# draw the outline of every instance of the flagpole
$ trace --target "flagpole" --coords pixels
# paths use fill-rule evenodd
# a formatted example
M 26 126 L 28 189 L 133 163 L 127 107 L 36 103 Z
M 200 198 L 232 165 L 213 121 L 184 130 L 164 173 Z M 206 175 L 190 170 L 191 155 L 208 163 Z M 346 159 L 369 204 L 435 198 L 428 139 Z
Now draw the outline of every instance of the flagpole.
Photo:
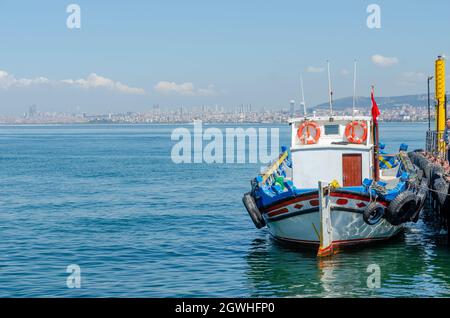
M 333 95 L 331 79 L 330 64 L 329 60 L 327 60 L 328 77 L 329 91 L 329 98 L 330 114 L 331 118 L 333 115 Z
M 356 85 L 357 67 L 357 62 L 355 59 L 354 64 L 354 78 L 353 97 L 353 101 L 352 116 L 355 116 L 356 104 Z
M 376 146 L 375 144 L 375 179 L 377 182 L 380 180 L 380 176 L 379 157 L 379 126 L 377 121 L 375 124 Z
M 380 175 L 379 158 L 379 127 L 377 118 L 373 117 L 373 124 L 374 144 L 374 174 L 375 174 L 374 179 L 377 183 L 380 179 Z M 374 101 L 374 86 L 372 86 L 372 104 Z M 372 108 L 374 107 L 373 105 Z

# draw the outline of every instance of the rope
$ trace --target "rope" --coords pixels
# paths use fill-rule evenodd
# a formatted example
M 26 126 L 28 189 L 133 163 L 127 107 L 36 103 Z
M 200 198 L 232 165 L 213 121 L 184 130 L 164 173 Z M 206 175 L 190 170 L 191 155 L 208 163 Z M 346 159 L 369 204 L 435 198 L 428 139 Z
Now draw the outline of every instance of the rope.
M 382 188 L 378 185 L 376 183 L 375 187 L 373 182 L 369 187 L 369 193 L 370 203 L 377 203 L 378 196 L 377 193 Z M 373 197 L 372 193 L 372 190 L 375 190 L 375 194 Z
M 443 195 L 448 196 L 450 197 L 450 194 L 449 194 L 435 190 L 430 188 L 426 186 L 419 186 L 419 188 L 425 189 L 429 191 Z
M 369 187 L 368 191 L 369 189 L 369 193 L 370 203 L 374 202 L 372 200 L 372 186 L 373 182 Z

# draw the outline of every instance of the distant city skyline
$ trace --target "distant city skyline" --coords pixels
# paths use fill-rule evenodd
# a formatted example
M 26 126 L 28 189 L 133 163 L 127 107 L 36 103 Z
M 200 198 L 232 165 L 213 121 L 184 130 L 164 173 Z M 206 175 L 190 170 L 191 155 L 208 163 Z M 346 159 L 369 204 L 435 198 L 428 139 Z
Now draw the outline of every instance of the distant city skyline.
M 240 105 L 231 110 L 218 105 L 193 107 L 188 108 L 180 107 L 174 110 L 164 110 L 155 104 L 150 111 L 142 112 L 128 112 L 96 114 L 82 112 L 74 113 L 42 112 L 34 105 L 30 106 L 27 112 L 19 117 L 0 116 L 0 124 L 48 124 L 107 123 L 144 124 L 183 124 L 192 123 L 199 120 L 209 123 L 287 123 L 289 118 L 304 116 L 303 109 L 294 108 L 292 102 L 287 108 L 255 110 L 251 105 Z M 433 121 L 436 113 L 433 106 L 428 114 L 428 108 L 423 101 L 417 104 L 418 99 L 411 104 L 405 103 L 400 99 L 394 99 L 383 110 L 379 121 L 407 121 L 411 122 L 428 121 L 429 115 Z M 338 116 L 355 114 L 370 116 L 370 107 L 358 107 L 354 109 L 341 103 L 334 110 L 334 115 Z M 308 116 L 325 116 L 329 114 L 328 108 L 318 107 L 308 110 Z
M 376 96 L 395 96 L 424 93 L 426 89 L 426 77 L 434 74 L 434 59 L 438 55 L 450 52 L 450 43 L 437 31 L 449 29 L 450 22 L 447 17 L 450 7 L 448 0 L 435 0 L 432 5 L 422 2 L 380 0 L 375 2 L 381 9 L 381 29 L 369 29 L 366 23 L 370 1 L 322 1 L 312 3 L 308 1 L 192 1 L 145 1 L 104 3 L 84 0 L 75 2 L 81 9 L 81 29 L 69 29 L 66 24 L 68 2 L 41 1 L 29 2 L 20 1 L 0 1 L 0 36 L 4 48 L 0 53 L 0 114 L 4 116 L 21 116 L 34 104 L 43 112 L 109 113 L 132 112 L 148 112 L 156 103 L 165 111 L 177 110 L 181 105 L 187 109 L 203 105 L 218 105 L 230 110 L 239 105 L 252 105 L 253 109 L 289 107 L 290 101 L 295 99 L 296 107 L 301 107 L 300 74 L 303 78 L 306 104 L 310 107 L 328 101 L 328 86 L 326 59 L 330 59 L 334 98 L 353 95 L 353 60 L 358 59 L 357 92 L 358 96 L 370 96 L 370 85 L 376 85 Z

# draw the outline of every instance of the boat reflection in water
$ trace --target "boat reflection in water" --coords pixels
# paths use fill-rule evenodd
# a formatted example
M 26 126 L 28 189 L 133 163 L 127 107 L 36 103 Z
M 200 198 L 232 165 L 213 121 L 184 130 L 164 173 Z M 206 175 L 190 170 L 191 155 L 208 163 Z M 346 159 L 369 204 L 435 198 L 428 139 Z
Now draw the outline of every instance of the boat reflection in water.
M 331 258 L 317 258 L 315 250 L 300 249 L 294 246 L 279 243 L 267 235 L 254 240 L 246 258 L 248 269 L 246 273 L 248 286 L 253 292 L 252 297 L 450 297 L 450 273 L 445 270 L 447 261 L 450 256 L 450 252 L 445 243 L 445 236 L 439 234 L 420 220 L 416 226 L 407 228 L 404 234 L 393 240 L 386 242 L 373 244 L 371 249 L 359 248 L 337 254 Z M 379 266 L 381 288 L 368 288 L 367 280 L 374 272 L 367 270 L 374 265 Z

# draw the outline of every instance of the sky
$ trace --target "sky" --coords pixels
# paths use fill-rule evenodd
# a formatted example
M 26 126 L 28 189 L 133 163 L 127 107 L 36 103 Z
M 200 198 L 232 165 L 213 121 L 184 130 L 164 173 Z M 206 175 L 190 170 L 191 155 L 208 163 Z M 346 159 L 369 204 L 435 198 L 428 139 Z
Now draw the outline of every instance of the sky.
M 290 99 L 300 100 L 300 75 L 303 76 L 306 104 L 311 106 L 328 101 L 328 86 L 326 60 L 330 60 L 334 97 L 338 98 L 353 95 L 353 60 L 358 59 L 357 94 L 369 97 L 371 85 L 375 85 L 377 96 L 392 96 L 422 93 L 426 92 L 426 77 L 433 74 L 435 56 L 450 53 L 449 20 L 450 4 L 449 0 L 417 1 L 349 0 L 345 1 L 255 0 L 174 0 L 120 1 L 80 0 L 0 1 L 0 115 L 20 115 L 33 103 L 40 111 L 101 113 L 150 110 L 155 103 L 163 109 L 209 105 L 219 105 L 230 108 L 243 104 L 252 104 L 253 109 L 288 107 Z M 380 7 L 381 29 L 367 27 L 367 8 L 372 3 Z M 70 14 L 65 11 L 71 3 L 80 6 L 80 28 L 67 28 L 67 20 Z

